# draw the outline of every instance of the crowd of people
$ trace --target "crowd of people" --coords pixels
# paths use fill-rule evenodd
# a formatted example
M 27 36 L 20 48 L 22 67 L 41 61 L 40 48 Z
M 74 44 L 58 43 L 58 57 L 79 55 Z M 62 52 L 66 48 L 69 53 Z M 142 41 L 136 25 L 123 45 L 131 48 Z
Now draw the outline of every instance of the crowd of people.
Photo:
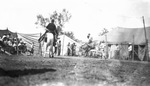
M 27 51 L 27 47 L 25 42 L 22 42 L 24 41 L 20 38 L 16 37 L 12 37 L 11 34 L 5 34 L 1 37 L 0 38 L 0 51 L 1 53 L 14 54 L 12 55 L 16 54 L 25 53 Z
M 76 56 L 76 44 L 74 43 L 70 44 L 70 41 L 67 46 L 67 56 Z

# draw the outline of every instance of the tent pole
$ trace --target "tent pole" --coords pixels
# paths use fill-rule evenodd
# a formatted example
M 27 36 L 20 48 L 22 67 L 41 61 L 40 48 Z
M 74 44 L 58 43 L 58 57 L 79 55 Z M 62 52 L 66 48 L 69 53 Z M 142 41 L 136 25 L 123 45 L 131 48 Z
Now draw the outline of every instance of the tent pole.
M 134 60 L 134 36 L 133 34 L 133 38 L 132 49 L 132 60 Z
M 39 51 L 41 57 L 42 55 L 42 51 L 41 46 L 41 42 L 39 42 Z M 40 36 L 41 38 L 41 34 L 40 32 Z
M 63 54 L 64 52 L 63 53 L 64 49 L 64 45 L 65 35 L 63 35 L 63 42 L 62 51 L 62 55 L 65 55 Z
M 146 44 L 146 51 L 145 56 L 146 54 L 146 60 L 149 61 L 149 54 L 148 45 L 148 41 L 146 32 L 145 23 L 144 16 L 142 16 L 143 20 L 144 31 Z

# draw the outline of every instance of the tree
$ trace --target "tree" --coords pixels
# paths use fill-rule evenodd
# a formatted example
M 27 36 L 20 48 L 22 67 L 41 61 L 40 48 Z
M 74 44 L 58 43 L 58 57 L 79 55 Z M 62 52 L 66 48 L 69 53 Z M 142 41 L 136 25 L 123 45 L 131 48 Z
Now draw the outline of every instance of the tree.
M 41 14 L 37 15 L 37 20 L 35 24 L 39 24 L 44 27 L 46 27 L 46 23 L 49 23 L 51 21 L 49 20 L 55 19 L 55 22 L 57 27 L 56 27 L 60 35 L 61 33 L 62 35 L 62 30 L 63 32 L 62 28 L 63 28 L 65 23 L 69 21 L 72 16 L 66 9 L 63 9 L 62 12 L 59 12 L 55 11 L 51 14 L 49 18 L 42 17 L 44 16 Z
M 74 40 L 75 40 L 74 33 L 72 32 L 64 32 L 63 34 L 69 37 Z

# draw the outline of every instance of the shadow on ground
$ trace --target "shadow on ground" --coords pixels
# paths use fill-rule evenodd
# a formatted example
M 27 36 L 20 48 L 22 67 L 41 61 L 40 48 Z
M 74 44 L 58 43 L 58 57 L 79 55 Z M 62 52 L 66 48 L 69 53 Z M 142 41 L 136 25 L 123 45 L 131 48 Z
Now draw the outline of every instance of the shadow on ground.
M 54 72 L 57 70 L 55 69 L 44 69 L 46 68 L 42 69 L 31 69 L 17 70 L 5 70 L 1 68 L 0 69 L 0 77 L 3 76 L 8 76 L 13 78 L 27 75 L 31 75 L 40 74 L 48 72 Z

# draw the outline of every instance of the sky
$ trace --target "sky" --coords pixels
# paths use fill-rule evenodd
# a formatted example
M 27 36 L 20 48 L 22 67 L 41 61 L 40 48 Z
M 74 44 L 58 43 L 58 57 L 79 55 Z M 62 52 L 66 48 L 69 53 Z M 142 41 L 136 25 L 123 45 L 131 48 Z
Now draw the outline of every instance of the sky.
M 48 17 L 48 15 L 55 11 L 61 12 L 64 8 L 69 11 L 70 14 L 71 12 L 72 17 L 69 22 L 66 23 L 64 28 L 62 29 L 65 31 L 70 31 L 74 32 L 75 38 L 82 40 L 86 40 L 86 37 L 89 32 L 93 37 L 97 37 L 98 35 L 102 30 L 104 28 L 111 30 L 112 28 L 119 27 L 126 27 L 130 28 L 143 27 L 142 16 L 144 16 L 146 26 L 150 26 L 150 0 L 1 0 L 0 3 L 0 29 L 5 29 L 7 28 L 13 32 L 24 33 L 38 33 L 42 31 L 44 29 L 39 28 L 35 25 L 36 19 L 37 21 L 36 15 L 41 14 L 45 16 L 43 17 Z

